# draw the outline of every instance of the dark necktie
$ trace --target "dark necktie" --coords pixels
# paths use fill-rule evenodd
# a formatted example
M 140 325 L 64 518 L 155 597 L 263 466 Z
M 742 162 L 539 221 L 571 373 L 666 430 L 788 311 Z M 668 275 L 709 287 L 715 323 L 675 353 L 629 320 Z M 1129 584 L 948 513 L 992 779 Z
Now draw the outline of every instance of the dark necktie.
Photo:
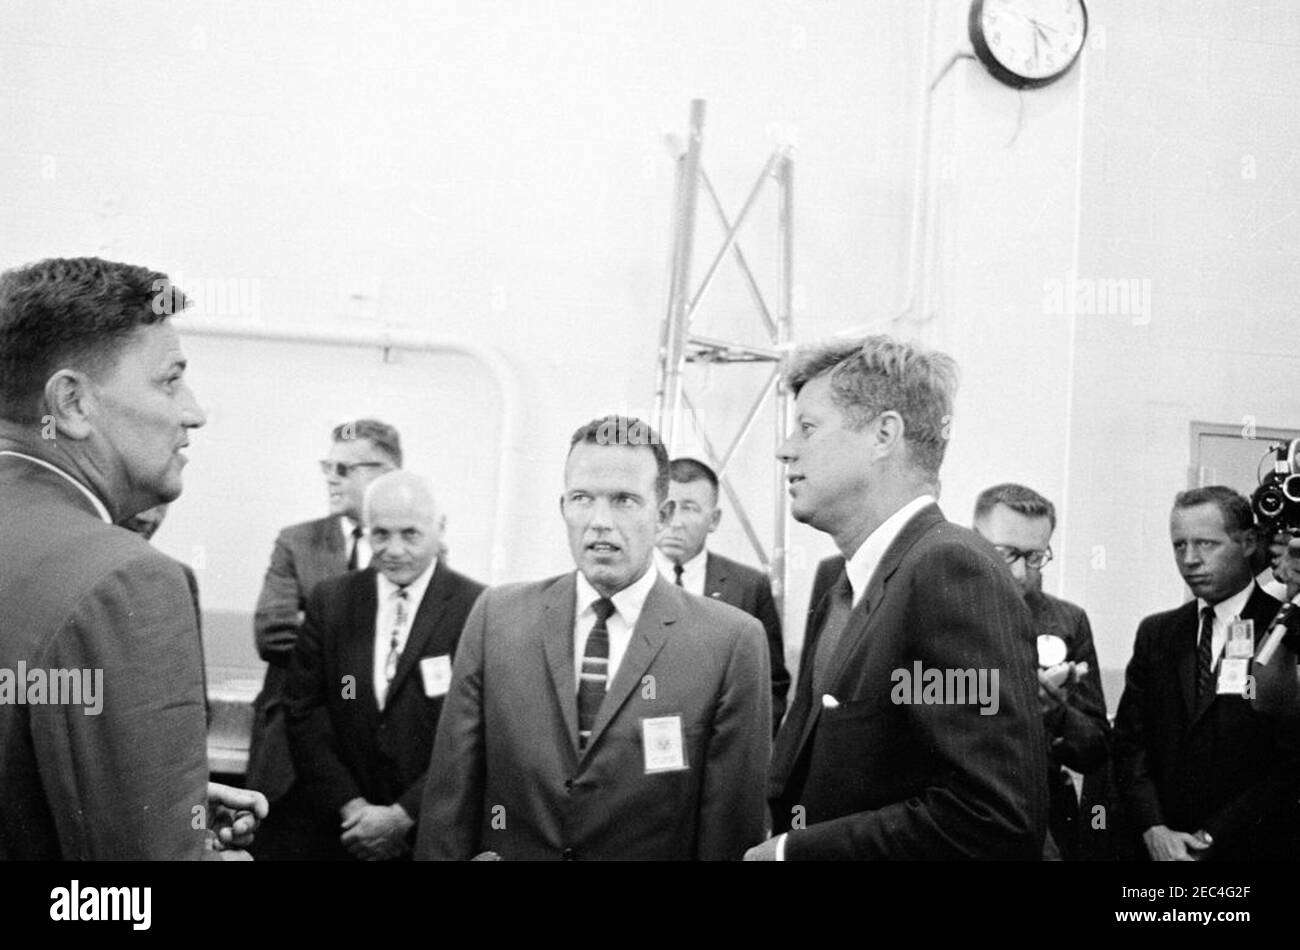
M 357 526 L 351 531 L 352 543 L 347 566 L 348 571 L 356 570 L 358 566 L 358 546 L 363 533 L 361 527 Z
M 602 701 L 606 695 L 609 661 L 609 641 L 607 620 L 616 611 L 612 600 L 601 598 L 591 605 L 597 619 L 587 638 L 579 681 L 578 704 L 579 752 L 585 750 Z
M 684 566 L 680 563 L 673 563 L 673 569 L 676 586 L 684 587 L 682 579 L 684 571 Z
M 1209 705 L 1213 698 L 1215 689 L 1212 650 L 1214 611 L 1212 607 L 1206 606 L 1201 611 L 1201 623 L 1197 654 L 1196 703 L 1198 712 Z
M 830 663 L 852 612 L 852 591 L 846 572 L 842 572 L 830 593 L 831 600 L 818 638 L 813 665 L 812 688 L 812 700 L 817 703 L 827 684 Z

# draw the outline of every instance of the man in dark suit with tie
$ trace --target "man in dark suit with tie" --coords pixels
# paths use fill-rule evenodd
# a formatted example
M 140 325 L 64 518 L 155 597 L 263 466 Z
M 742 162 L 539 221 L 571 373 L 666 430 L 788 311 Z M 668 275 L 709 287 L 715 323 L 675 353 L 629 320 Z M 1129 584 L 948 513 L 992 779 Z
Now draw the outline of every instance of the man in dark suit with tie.
M 655 560 L 662 575 L 691 593 L 716 599 L 740 609 L 762 622 L 767 637 L 771 675 L 773 735 L 784 715 L 791 677 L 785 665 L 781 623 L 768 576 L 759 571 L 707 550 L 707 537 L 718 528 L 721 517 L 718 477 L 710 467 L 692 457 L 672 460 L 670 467 L 670 498 L 674 503 L 673 516 L 658 538 Z
M 403 458 L 399 433 L 394 427 L 378 420 L 365 418 L 337 426 L 332 432 L 331 450 L 320 466 L 326 480 L 330 515 L 287 527 L 278 534 L 254 614 L 255 643 L 260 657 L 268 663 L 263 688 L 256 699 L 246 784 L 264 792 L 275 806 L 260 832 L 253 852 L 261 860 L 294 859 L 313 836 L 309 828 L 299 827 L 297 821 L 310 813 L 306 802 L 294 793 L 294 773 L 285 724 L 288 669 L 309 592 L 320 582 L 369 565 L 370 552 L 361 524 L 361 509 L 365 488 L 380 475 L 401 468 Z
M 0 641 L 0 860 L 174 860 L 247 854 L 220 848 L 247 845 L 247 834 L 267 809 L 262 795 L 208 782 L 203 658 L 197 597 L 184 566 L 152 548 L 141 536 L 114 525 L 180 496 L 189 437 L 206 419 L 184 379 L 186 361 L 170 317 L 186 305 L 184 295 L 156 270 L 93 258 L 47 260 L 0 275 L 0 605 L 5 625 Z
M 769 793 L 776 836 L 750 851 L 753 860 L 860 859 L 1039 858 L 1043 848 L 1046 814 L 1046 763 L 1029 614 L 1002 560 L 986 541 L 946 520 L 934 501 L 951 415 L 957 368 L 948 356 L 882 336 L 828 342 L 796 352 L 788 377 L 796 398 L 796 426 L 777 454 L 785 463 L 795 519 L 832 535 L 846 562 L 829 592 L 812 611 L 794 701 L 776 740 Z
M 1169 531 L 1177 566 L 1195 599 L 1176 609 L 1146 617 L 1139 626 L 1115 723 L 1114 752 L 1116 778 L 1128 828 L 1151 860 L 1225 860 L 1296 859 L 1297 791 L 1300 786 L 1295 730 L 1251 708 L 1250 662 L 1280 604 L 1257 587 L 1250 562 L 1256 541 L 1250 502 L 1229 487 L 1209 486 L 1176 495 Z
M 316 835 L 312 858 L 352 856 L 366 861 L 398 858 L 408 855 L 419 813 L 434 732 L 450 678 L 453 658 L 465 619 L 483 586 L 438 562 L 443 523 L 426 482 L 411 473 L 396 471 L 377 478 L 366 491 L 364 519 L 374 558 L 371 567 L 322 582 L 309 594 L 305 618 L 290 664 L 288 731 L 301 799 L 305 799 Z
M 1087 832 L 1106 830 L 1093 827 L 1088 815 L 1081 826 L 1080 801 L 1070 769 L 1104 788 L 1109 757 L 1109 725 L 1090 623 L 1084 609 L 1042 591 L 1042 569 L 1053 558 L 1050 543 L 1056 524 L 1055 506 L 1048 499 L 1024 485 L 1005 483 L 988 488 L 977 497 L 972 528 L 991 543 L 1007 563 L 1033 617 L 1033 628 L 1040 641 L 1038 680 L 1039 697 L 1050 755 L 1049 804 L 1049 831 L 1045 858 L 1073 860 L 1088 854 L 1103 851 L 1103 845 Z
M 658 576 L 652 557 L 656 533 L 670 517 L 668 456 L 650 427 L 635 419 L 611 417 L 582 426 L 572 437 L 560 504 L 577 570 L 545 581 L 492 588 L 481 597 L 466 625 L 434 747 L 420 823 L 417 858 L 463 860 L 488 852 L 507 860 L 736 860 L 765 833 L 763 788 L 770 745 L 767 651 L 761 624 L 732 606 L 687 593 Z

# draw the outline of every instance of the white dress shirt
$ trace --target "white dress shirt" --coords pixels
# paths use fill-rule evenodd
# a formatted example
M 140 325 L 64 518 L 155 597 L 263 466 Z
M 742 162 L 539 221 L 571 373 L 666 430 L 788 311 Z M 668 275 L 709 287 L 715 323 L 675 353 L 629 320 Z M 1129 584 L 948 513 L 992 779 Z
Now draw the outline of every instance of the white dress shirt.
M 878 526 L 862 543 L 847 562 L 846 569 L 853 596 L 853 605 L 856 607 L 868 587 L 877 568 L 886 551 L 909 521 L 923 508 L 935 501 L 934 496 L 923 494 L 905 504 Z
M 1228 625 L 1233 621 L 1239 619 L 1253 591 L 1256 582 L 1253 577 L 1251 582 L 1239 592 L 1213 606 L 1214 618 L 1212 626 L 1212 648 L 1211 665 L 1215 664 L 1223 651 L 1228 635 Z M 1207 601 L 1197 597 L 1197 620 L 1194 647 L 1199 644 L 1201 611 L 1207 606 Z M 1257 644 L 1264 631 L 1258 629 L 1255 633 Z
M 696 556 L 683 563 L 682 586 L 687 592 L 703 596 L 705 592 L 707 559 L 707 548 L 703 548 Z M 660 574 L 671 584 L 677 584 L 673 561 L 656 548 L 654 552 L 655 562 Z
M 381 573 L 376 573 L 378 607 L 374 630 L 373 671 L 373 684 L 378 708 L 383 709 L 388 685 L 386 670 L 394 628 L 398 630 L 397 647 L 399 657 L 405 648 L 413 622 L 438 563 L 436 558 L 427 569 L 406 587 L 407 599 L 405 623 L 397 627 L 397 607 L 399 587 Z
M 356 539 L 357 551 L 357 559 L 356 570 L 362 570 L 369 566 L 371 558 L 371 552 L 368 542 L 368 535 L 363 529 L 361 535 Z M 350 558 L 353 542 L 353 532 L 359 525 L 346 516 L 341 516 L 340 525 L 344 538 L 344 544 L 345 560 Z
M 45 461 L 27 454 L 9 450 L 0 451 L 0 456 L 10 456 L 24 459 L 51 470 L 65 479 L 82 493 L 90 502 L 103 521 L 110 524 L 112 523 L 108 510 L 102 501 L 86 486 L 72 477 L 61 469 Z
M 655 567 L 651 563 L 639 579 L 610 598 L 616 610 L 606 621 L 609 643 L 609 661 L 607 669 L 606 691 L 614 679 L 648 595 L 658 577 Z M 581 572 L 577 570 L 574 629 L 574 662 L 575 684 L 581 682 L 581 670 L 587 639 L 596 622 L 596 615 L 591 605 L 602 597 Z

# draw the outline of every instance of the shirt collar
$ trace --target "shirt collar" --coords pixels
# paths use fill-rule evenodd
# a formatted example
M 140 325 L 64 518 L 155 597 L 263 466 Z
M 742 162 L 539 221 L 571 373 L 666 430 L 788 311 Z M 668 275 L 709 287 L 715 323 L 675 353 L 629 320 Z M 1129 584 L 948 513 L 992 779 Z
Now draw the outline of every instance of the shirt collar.
M 420 604 L 434 574 L 439 561 L 435 558 L 426 570 L 405 587 L 409 602 L 413 608 Z M 381 572 L 376 569 L 377 591 L 380 603 L 385 603 L 401 588 L 390 580 Z
M 354 521 L 345 515 L 340 515 L 340 527 L 345 540 L 349 542 L 352 541 L 353 531 L 360 527 L 359 523 Z M 361 537 L 365 536 L 363 531 Z
M 1213 606 L 1216 618 L 1222 622 L 1227 622 L 1240 617 L 1253 591 L 1255 584 L 1254 577 L 1250 582 L 1239 592 Z M 1197 597 L 1198 617 L 1208 604 L 1204 599 Z
M 846 563 L 846 569 L 853 594 L 854 606 L 858 603 L 871 581 L 876 569 L 888 548 L 915 514 L 936 500 L 929 494 L 923 494 L 906 503 L 892 514 L 867 537 Z
M 61 469 L 41 459 L 12 450 L 0 451 L 0 456 L 7 455 L 25 459 L 53 471 L 65 479 L 78 489 L 90 502 L 97 513 L 105 523 L 112 524 L 112 520 L 104 503 L 86 486 Z
M 639 579 L 610 598 L 618 613 L 630 627 L 634 628 L 650 592 L 659 576 L 654 564 L 650 563 Z M 576 616 L 580 616 L 591 609 L 591 604 L 602 597 L 580 571 L 576 571 Z
M 683 574 L 688 575 L 693 573 L 697 568 L 704 569 L 708 553 L 707 546 L 701 548 L 700 552 L 692 558 L 682 563 Z M 654 553 L 655 561 L 663 575 L 668 578 L 674 577 L 674 561 L 656 547 Z

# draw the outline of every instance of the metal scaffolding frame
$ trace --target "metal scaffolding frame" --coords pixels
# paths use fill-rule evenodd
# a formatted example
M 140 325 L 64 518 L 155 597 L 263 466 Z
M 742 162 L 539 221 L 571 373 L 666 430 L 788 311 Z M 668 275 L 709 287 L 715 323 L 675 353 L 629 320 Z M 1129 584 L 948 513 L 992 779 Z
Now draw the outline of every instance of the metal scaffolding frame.
M 785 487 L 784 466 L 775 460 L 775 450 L 786 438 L 792 404 L 783 376 L 792 335 L 792 260 L 793 166 L 790 147 L 780 146 L 770 155 L 734 221 L 729 218 L 701 162 L 705 101 L 696 99 L 691 102 L 689 137 L 683 149 L 677 148 L 677 171 L 668 303 L 661 330 L 656 378 L 654 422 L 670 454 L 679 446 L 684 412 L 689 414 L 700 442 L 757 556 L 771 578 L 778 611 L 783 608 L 787 577 L 787 534 L 789 499 Z M 686 388 L 684 369 L 687 362 L 717 364 L 772 363 L 771 372 L 724 451 L 719 455 Z M 776 498 L 770 556 L 727 473 L 728 466 L 753 429 L 759 414 L 770 399 L 774 402 L 773 484 Z M 771 343 L 767 346 L 693 334 L 691 326 L 726 257 L 732 256 L 744 279 L 754 306 Z M 775 181 L 778 189 L 778 265 L 775 315 L 769 307 L 738 242 L 739 232 L 769 181 Z M 698 199 L 703 190 L 726 235 L 694 292 L 690 280 Z

